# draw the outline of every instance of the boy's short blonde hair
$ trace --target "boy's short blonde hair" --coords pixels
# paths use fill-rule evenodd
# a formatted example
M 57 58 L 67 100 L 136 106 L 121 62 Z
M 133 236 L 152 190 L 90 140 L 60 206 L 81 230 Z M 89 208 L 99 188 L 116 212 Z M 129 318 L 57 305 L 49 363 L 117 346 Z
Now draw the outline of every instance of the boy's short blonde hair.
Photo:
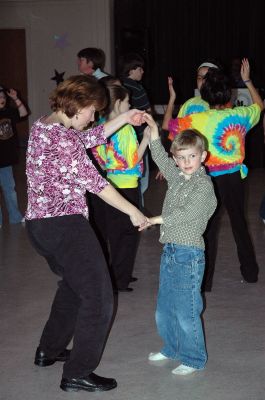
M 176 152 L 180 150 L 184 150 L 188 149 L 192 147 L 197 147 L 201 153 L 206 150 L 206 145 L 204 137 L 197 131 L 193 129 L 187 129 L 176 135 L 172 143 L 170 149 L 170 151 L 174 156 Z

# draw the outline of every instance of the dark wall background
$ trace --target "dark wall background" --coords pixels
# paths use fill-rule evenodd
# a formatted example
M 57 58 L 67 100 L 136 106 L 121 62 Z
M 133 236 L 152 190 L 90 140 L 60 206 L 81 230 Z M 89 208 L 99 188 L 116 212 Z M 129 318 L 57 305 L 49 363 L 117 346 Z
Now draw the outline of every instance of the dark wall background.
M 233 57 L 248 57 L 251 64 L 252 76 L 256 87 L 265 87 L 264 51 L 265 25 L 265 2 L 261 0 L 253 0 L 246 5 L 240 0 L 224 0 L 220 1 L 206 0 L 186 0 L 182 1 L 174 0 L 115 0 L 115 41 L 116 61 L 123 52 L 135 51 L 140 53 L 144 56 L 146 63 L 144 83 L 152 102 L 156 104 L 163 104 L 167 102 L 167 75 L 173 75 L 177 92 L 177 103 L 180 104 L 187 99 L 193 96 L 195 81 L 196 70 L 199 64 L 209 58 L 219 59 L 228 68 Z

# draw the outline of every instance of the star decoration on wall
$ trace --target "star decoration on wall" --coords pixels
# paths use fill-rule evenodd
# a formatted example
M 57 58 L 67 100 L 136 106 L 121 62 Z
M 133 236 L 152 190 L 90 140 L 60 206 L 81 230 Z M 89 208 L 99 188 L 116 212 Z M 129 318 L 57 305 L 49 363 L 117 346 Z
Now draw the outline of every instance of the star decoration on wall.
M 56 48 L 64 49 L 65 47 L 69 46 L 68 37 L 68 33 L 63 33 L 65 34 L 58 35 L 54 35 L 55 45 Z
M 59 73 L 55 68 L 54 73 L 55 71 L 55 76 L 54 76 L 50 79 L 56 81 L 57 86 L 62 82 L 64 81 L 63 75 L 64 77 L 65 72 Z

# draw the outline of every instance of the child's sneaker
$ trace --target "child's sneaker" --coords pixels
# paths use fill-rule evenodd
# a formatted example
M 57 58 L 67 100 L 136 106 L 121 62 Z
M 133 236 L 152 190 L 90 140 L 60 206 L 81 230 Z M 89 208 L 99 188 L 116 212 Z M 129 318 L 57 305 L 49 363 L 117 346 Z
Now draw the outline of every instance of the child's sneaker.
M 151 361 L 159 361 L 166 360 L 169 358 L 165 356 L 162 353 L 158 352 L 156 353 L 150 353 L 148 357 L 148 360 Z
M 172 371 L 173 374 L 178 375 L 187 375 L 191 374 L 196 371 L 198 371 L 198 369 L 181 364 L 182 365 L 180 365 L 176 368 L 173 370 Z

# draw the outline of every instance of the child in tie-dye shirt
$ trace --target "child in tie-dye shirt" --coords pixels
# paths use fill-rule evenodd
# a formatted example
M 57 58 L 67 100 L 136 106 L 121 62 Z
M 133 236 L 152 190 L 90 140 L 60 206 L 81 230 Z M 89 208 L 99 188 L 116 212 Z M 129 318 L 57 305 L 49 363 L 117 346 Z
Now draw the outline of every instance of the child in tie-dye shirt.
M 142 176 L 143 168 L 142 158 L 145 150 L 150 140 L 145 133 L 140 145 L 138 143 L 135 131 L 132 126 L 127 124 L 112 135 L 108 140 L 107 144 L 101 145 L 93 149 L 93 155 L 100 166 L 105 172 L 108 180 L 122 195 L 133 203 L 138 206 L 139 193 L 138 192 L 138 180 Z M 120 291 L 132 291 L 132 288 L 128 288 L 129 283 L 133 280 L 132 276 L 132 272 L 138 244 L 138 229 L 131 228 L 129 218 L 125 218 L 120 211 L 108 205 L 104 204 L 100 206 L 100 212 L 104 214 L 104 218 L 95 218 L 96 229 L 105 249 L 107 241 L 109 244 L 110 253 L 107 260 L 111 263 L 111 270 L 113 274 L 114 282 L 114 286 Z M 110 99 L 110 103 L 108 109 L 105 114 L 104 118 L 108 120 L 130 109 L 128 90 L 120 85 L 106 84 Z M 96 213 L 98 204 L 93 204 L 92 208 Z M 97 198 L 93 199 L 98 203 Z
M 169 85 L 170 98 L 163 123 L 163 128 L 170 131 L 170 138 L 174 138 L 176 134 L 186 129 L 196 129 L 204 135 L 208 143 L 209 156 L 206 160 L 205 164 L 214 182 L 220 205 L 223 203 L 227 210 L 230 220 L 237 247 L 241 273 L 246 282 L 253 283 L 258 280 L 258 267 L 244 214 L 244 185 L 242 180 L 247 174 L 247 168 L 243 163 L 245 156 L 245 139 L 247 132 L 259 122 L 260 114 L 264 106 L 262 101 L 250 78 L 250 69 L 248 59 L 242 60 L 241 75 L 251 95 L 253 104 L 246 107 L 227 108 L 227 104 L 231 98 L 232 91 L 229 80 L 219 69 L 209 68 L 200 91 L 202 99 L 208 103 L 211 108 L 207 111 L 188 115 L 182 118 L 168 119 L 169 113 L 175 94 L 171 80 Z M 219 219 L 216 213 L 210 224 L 207 234 L 206 258 L 208 259 L 203 288 L 207 291 L 211 291 L 216 256 L 218 224 Z

